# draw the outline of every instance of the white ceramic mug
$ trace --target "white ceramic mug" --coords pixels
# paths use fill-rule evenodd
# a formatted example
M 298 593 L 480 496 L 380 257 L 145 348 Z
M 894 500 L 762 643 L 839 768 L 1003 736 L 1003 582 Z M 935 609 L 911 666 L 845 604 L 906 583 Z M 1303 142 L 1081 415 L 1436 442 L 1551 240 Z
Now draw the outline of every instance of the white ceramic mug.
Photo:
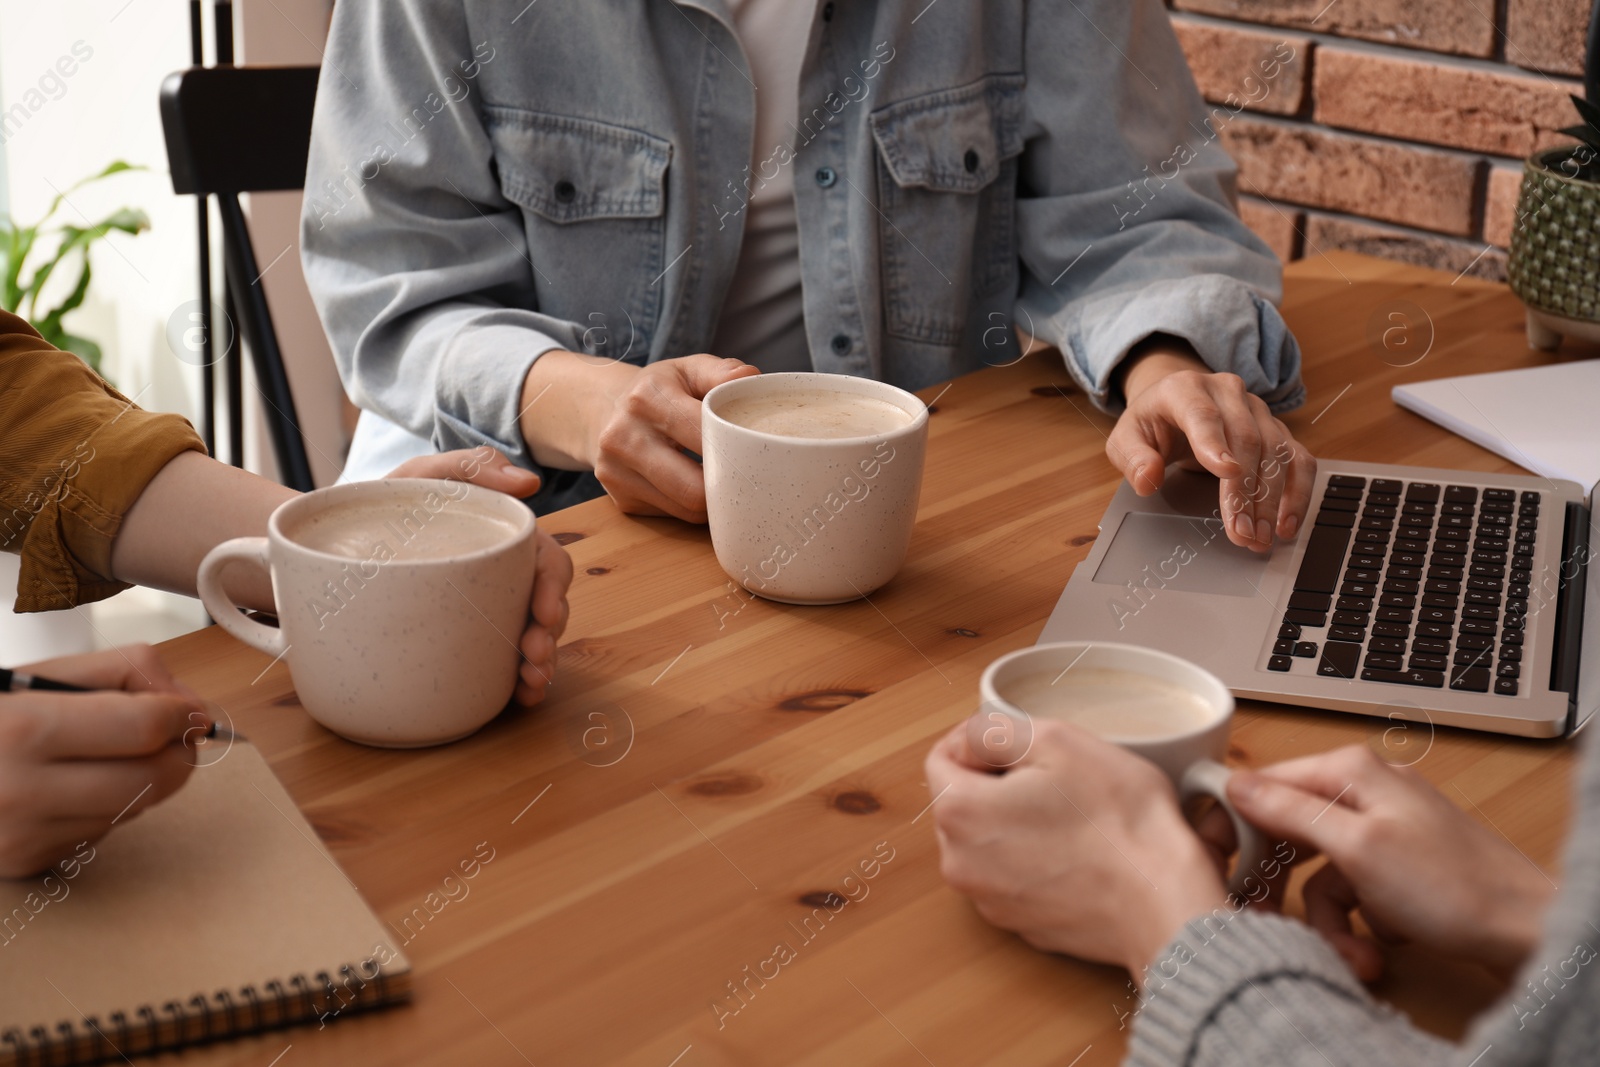
M 534 513 L 513 497 L 460 482 L 425 479 L 395 479 L 341 485 L 309 493 L 282 504 L 270 517 L 267 537 L 236 538 L 214 548 L 201 563 L 197 585 L 208 612 L 232 636 L 270 655 L 286 658 L 299 700 L 313 719 L 347 739 L 382 747 L 419 747 L 453 741 L 477 730 L 504 709 L 516 686 L 521 656 L 518 645 L 528 615 L 537 558 Z M 357 556 L 310 547 L 299 540 L 318 516 L 353 507 L 385 516 Z M 276 629 L 245 617 L 224 591 L 219 579 L 225 565 L 235 561 L 269 570 L 280 623 Z M 451 521 L 483 525 L 486 547 L 416 558 L 403 556 L 408 544 L 447 510 Z
M 1027 725 L 1019 744 L 1031 744 L 1031 717 L 1006 698 L 1008 685 L 1030 676 L 1082 668 L 1098 668 L 1121 671 L 1170 683 L 1199 698 L 1208 712 L 1200 726 L 1176 726 L 1171 733 L 1121 738 L 1107 731 L 1096 731 L 1099 736 L 1153 762 L 1172 780 L 1185 807 L 1201 796 L 1211 796 L 1229 813 L 1240 845 L 1228 890 L 1246 897 L 1259 892 L 1270 857 L 1268 838 L 1241 817 L 1226 796 L 1226 784 L 1232 773 L 1222 762 L 1226 755 L 1234 703 L 1231 692 L 1216 676 L 1194 664 L 1171 654 L 1139 646 L 1112 643 L 1062 642 L 1034 646 L 1004 655 L 986 667 L 979 684 L 983 710 L 989 715 L 1001 714 Z
M 927 405 L 911 393 L 871 379 L 836 374 L 774 373 L 735 379 L 711 389 L 702 405 L 702 451 L 710 531 L 717 559 L 727 573 L 749 591 L 768 599 L 795 604 L 835 604 L 864 597 L 888 582 L 905 561 L 916 519 L 927 441 Z M 832 392 L 889 402 L 909 416 L 906 424 L 881 433 L 851 438 L 800 438 L 767 433 L 728 421 L 718 411 L 731 400 L 796 390 Z

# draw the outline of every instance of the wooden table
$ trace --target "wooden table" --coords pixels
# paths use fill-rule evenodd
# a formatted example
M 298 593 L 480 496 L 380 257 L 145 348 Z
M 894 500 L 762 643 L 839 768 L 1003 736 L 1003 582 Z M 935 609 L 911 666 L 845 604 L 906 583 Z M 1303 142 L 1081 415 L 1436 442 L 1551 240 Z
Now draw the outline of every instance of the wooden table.
M 1038 953 L 986 924 L 940 880 L 921 762 L 934 738 L 973 710 L 979 672 L 999 654 L 1033 643 L 1075 565 L 1084 558 L 1117 479 L 1102 454 L 1111 419 L 1096 412 L 1056 361 L 1033 357 L 938 388 L 920 519 L 906 569 L 871 601 L 823 609 L 774 605 L 736 592 L 715 563 L 704 528 L 624 517 L 605 499 L 540 518 L 574 556 L 573 613 L 552 698 L 536 711 L 504 715 L 472 738 L 437 750 L 392 753 L 344 742 L 312 723 L 296 704 L 286 667 L 245 648 L 214 628 L 167 643 L 162 652 L 185 681 L 221 703 L 254 741 L 415 965 L 411 1006 L 187 1053 L 184 1063 L 266 1064 L 293 1042 L 282 1067 L 340 1063 L 614 1065 L 1104 1064 L 1122 1056 L 1118 1017 L 1133 1006 L 1122 972 Z M 1285 313 L 1305 349 L 1309 403 L 1286 421 L 1318 455 L 1495 471 L 1517 468 L 1392 405 L 1388 389 L 1397 382 L 1546 362 L 1524 345 L 1521 308 L 1504 287 L 1341 253 L 1291 266 Z M 1553 864 L 1565 830 L 1570 746 L 1423 727 L 1386 742 L 1415 744 L 1419 770 L 1540 863 Z M 1387 722 L 1247 702 L 1237 720 L 1232 759 L 1253 766 L 1351 743 L 1384 744 Z M 1402 951 L 1378 991 L 1438 1033 L 1455 1034 L 1495 990 L 1474 972 Z M 484 841 L 494 854 L 463 898 L 432 914 L 423 902 Z M 867 895 L 838 907 L 846 874 L 872 869 Z M 764 983 L 750 977 L 785 942 L 794 958 Z

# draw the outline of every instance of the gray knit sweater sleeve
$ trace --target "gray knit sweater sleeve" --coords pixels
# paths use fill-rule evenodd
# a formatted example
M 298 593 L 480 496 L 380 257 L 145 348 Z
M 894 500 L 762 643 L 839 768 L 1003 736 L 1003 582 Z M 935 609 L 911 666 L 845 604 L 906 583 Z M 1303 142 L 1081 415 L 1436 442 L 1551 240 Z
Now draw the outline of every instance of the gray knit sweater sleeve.
M 1581 781 L 1560 891 L 1547 921 L 1545 939 L 1501 1001 L 1479 1018 L 1460 1045 L 1447 1043 L 1414 1027 L 1405 1017 L 1377 1003 L 1320 936 L 1297 921 L 1266 914 L 1220 912 L 1185 927 L 1151 968 L 1125 1063 L 1136 1067 L 1250 1067 L 1254 1065 L 1325 1067 L 1403 1065 L 1407 1067 L 1499 1067 L 1528 1064 L 1575 1067 L 1600 1063 L 1600 765 L 1600 748 L 1585 739 Z

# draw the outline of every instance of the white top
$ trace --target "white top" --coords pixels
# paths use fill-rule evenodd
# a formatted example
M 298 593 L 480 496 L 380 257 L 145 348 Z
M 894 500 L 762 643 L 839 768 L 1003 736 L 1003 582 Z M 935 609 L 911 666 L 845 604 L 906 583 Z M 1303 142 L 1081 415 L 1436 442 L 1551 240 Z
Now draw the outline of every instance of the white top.
M 815 0 L 727 0 L 757 88 L 753 154 L 749 172 L 729 177 L 731 184 L 718 191 L 727 226 L 744 224 L 744 238 L 738 263 L 711 348 L 713 354 L 741 359 L 768 371 L 813 370 L 805 332 L 797 219 L 794 198 L 794 162 L 779 167 L 779 161 L 791 155 L 780 149 L 793 147 L 799 75 L 815 12 Z

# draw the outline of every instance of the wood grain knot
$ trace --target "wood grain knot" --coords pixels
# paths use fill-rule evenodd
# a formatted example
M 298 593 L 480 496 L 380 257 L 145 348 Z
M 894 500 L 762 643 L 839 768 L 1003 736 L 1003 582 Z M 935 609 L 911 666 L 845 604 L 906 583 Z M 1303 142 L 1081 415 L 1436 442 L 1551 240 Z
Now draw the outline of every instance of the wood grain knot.
M 882 804 L 872 793 L 862 790 L 852 790 L 839 793 L 832 798 L 831 805 L 843 813 L 855 815 L 866 815 L 875 813 L 881 810 Z
M 1029 392 L 1034 396 L 1064 398 L 1075 391 L 1075 386 L 1071 384 L 1051 384 L 1051 385 L 1032 387 Z
M 927 405 L 927 411 L 930 416 L 939 413 L 939 408 L 937 404 Z
M 559 544 L 563 546 L 569 545 L 586 537 L 586 534 L 575 532 L 561 532 L 552 535 L 554 540 Z
M 300 702 L 296 693 L 292 692 L 286 696 L 273 701 L 271 706 L 282 707 L 301 707 Z
M 1086 535 L 1079 535 L 1070 539 L 1069 544 L 1074 547 L 1080 547 L 1092 543 L 1097 540 L 1097 534 L 1088 534 Z
M 813 712 L 831 712 L 872 694 L 872 690 L 834 689 L 821 689 L 792 696 L 777 704 L 778 709 L 788 711 Z
M 701 779 L 688 786 L 688 792 L 699 795 L 712 797 L 745 795 L 759 790 L 764 783 L 761 778 L 751 775 L 734 773 Z
M 979 632 L 963 627 L 958 627 L 947 630 L 946 632 L 956 636 L 967 638 L 976 638 L 980 636 Z
M 845 898 L 833 891 L 814 891 L 801 895 L 798 899 L 799 903 L 809 908 L 826 908 L 835 911 L 843 907 L 846 902 Z
M 1242 748 L 1236 745 L 1230 744 L 1227 751 L 1227 758 L 1232 761 L 1243 763 L 1248 763 L 1250 759 L 1250 754 Z
M 604 575 L 610 573 L 610 568 L 606 567 L 599 566 L 595 567 L 587 568 L 586 573 L 595 576 Z

